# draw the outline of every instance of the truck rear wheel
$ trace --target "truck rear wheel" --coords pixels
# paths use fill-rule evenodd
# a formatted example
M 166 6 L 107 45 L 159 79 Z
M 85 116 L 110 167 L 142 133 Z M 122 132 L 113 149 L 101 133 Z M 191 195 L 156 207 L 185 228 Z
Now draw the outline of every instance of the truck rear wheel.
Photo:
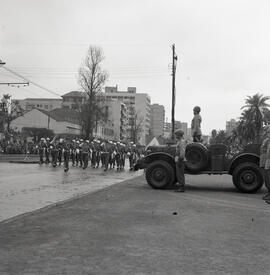
M 234 170 L 233 173 L 233 182 L 236 188 L 242 192 L 247 193 L 254 193 L 260 189 L 262 187 L 263 183 L 263 177 L 261 173 L 257 164 L 249 162 L 239 164 Z
M 168 186 L 174 183 L 175 179 L 175 173 L 174 168 L 167 162 L 162 160 L 158 160 L 153 162 L 146 168 L 146 178 L 147 182 L 152 188 L 157 189 L 163 189 Z

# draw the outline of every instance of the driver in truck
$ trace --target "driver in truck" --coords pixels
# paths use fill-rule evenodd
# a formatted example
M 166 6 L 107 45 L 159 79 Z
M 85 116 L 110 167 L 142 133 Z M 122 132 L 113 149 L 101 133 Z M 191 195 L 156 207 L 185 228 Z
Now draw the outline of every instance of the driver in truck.
M 179 192 L 184 192 L 185 190 L 185 178 L 184 171 L 185 167 L 184 163 L 185 159 L 185 153 L 186 143 L 184 139 L 184 132 L 180 129 L 179 129 L 175 131 L 175 136 L 177 141 L 175 159 L 176 165 L 176 169 L 177 185 L 176 183 L 177 189 L 174 191 Z

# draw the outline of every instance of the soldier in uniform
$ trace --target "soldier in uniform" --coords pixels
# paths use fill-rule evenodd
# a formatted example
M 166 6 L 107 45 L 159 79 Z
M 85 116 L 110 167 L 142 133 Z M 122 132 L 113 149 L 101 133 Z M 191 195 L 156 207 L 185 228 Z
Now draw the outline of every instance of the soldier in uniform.
M 117 169 L 117 171 L 120 171 L 121 164 L 121 160 L 120 153 L 121 153 L 120 142 L 117 142 L 116 145 L 115 150 L 116 154 L 115 152 L 115 158 Z
M 47 138 L 46 141 L 45 156 L 45 163 L 48 164 L 50 163 L 50 158 L 49 160 L 50 152 L 50 138 Z
M 199 142 L 203 141 L 201 139 L 202 134 L 201 129 L 201 125 L 202 119 L 200 114 L 201 108 L 199 106 L 195 106 L 193 109 L 194 116 L 191 123 L 191 128 L 193 140 L 193 142 Z
M 109 160 L 109 154 L 111 145 L 108 141 L 104 141 L 103 144 L 103 161 L 104 171 L 107 171 L 108 170 Z
M 101 154 L 102 150 L 101 145 L 99 140 L 97 140 L 96 156 L 96 168 L 99 168 L 100 163 L 101 159 Z
M 134 165 L 136 161 L 136 153 L 137 155 L 136 148 L 136 143 L 135 145 L 132 141 L 129 147 L 129 153 L 128 151 L 129 161 L 130 170 L 131 172 L 134 168 Z
M 123 170 L 125 166 L 126 153 L 125 144 L 120 143 L 120 170 Z
M 76 145 L 75 140 L 72 140 L 69 145 L 70 149 L 70 158 L 72 162 L 72 166 L 75 166 L 75 162 L 76 158 L 75 159 L 76 149 Z
M 69 162 L 70 156 L 71 146 L 72 146 L 70 142 L 71 141 L 66 140 L 64 142 L 63 140 L 62 146 L 63 150 L 64 164 L 64 169 L 65 167 L 64 171 L 67 172 L 69 169 Z
M 177 182 L 176 186 L 177 186 L 176 192 L 184 192 L 185 190 L 185 178 L 184 171 L 185 167 L 184 163 L 185 159 L 185 153 L 186 143 L 184 139 L 184 132 L 181 130 L 179 129 L 175 131 L 175 136 L 177 141 L 175 158 L 176 166 L 176 172 Z
M 57 166 L 58 152 L 58 144 L 56 143 L 59 143 L 53 140 L 50 145 L 51 152 L 52 158 L 52 166 L 55 167 Z
M 63 153 L 63 141 L 64 141 L 61 137 L 60 139 L 57 147 L 58 149 L 58 165 L 61 166 Z
M 115 163 L 116 147 L 116 143 L 113 143 L 112 141 L 111 146 L 109 152 L 109 159 L 110 169 L 115 168 Z
M 44 163 L 44 159 L 43 159 L 45 152 L 46 146 L 45 142 L 45 138 L 41 138 L 39 143 L 37 147 L 38 148 L 39 158 L 39 163 L 40 165 Z
M 86 140 L 81 144 L 82 158 L 82 168 L 85 169 L 88 167 L 89 155 L 89 142 L 90 141 Z
M 91 163 L 91 167 L 94 168 L 96 167 L 96 159 L 97 147 L 96 140 L 93 140 L 90 145 L 91 151 L 92 149 Z

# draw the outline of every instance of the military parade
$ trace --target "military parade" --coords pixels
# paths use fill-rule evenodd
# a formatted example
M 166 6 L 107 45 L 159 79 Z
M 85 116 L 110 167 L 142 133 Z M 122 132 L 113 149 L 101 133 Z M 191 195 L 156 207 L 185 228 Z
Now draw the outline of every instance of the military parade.
M 0 51 L 0 274 L 71 274 L 118 275 L 122 274 L 231 275 L 261 274 L 270 275 L 270 238 L 268 234 L 270 226 L 270 42 L 270 2 L 249 0 L 139 1 L 50 0 L 6 1 L 1 2 Z
M 36 146 L 39 157 L 39 164 L 51 165 L 54 168 L 63 166 L 65 172 L 68 172 L 71 164 L 71 167 L 78 167 L 84 169 L 90 167 L 94 169 L 100 168 L 105 171 L 114 169 L 119 172 L 124 170 L 127 159 L 129 165 L 128 169 L 132 171 L 137 160 L 144 156 L 143 149 L 139 149 L 135 142 L 123 143 L 119 141 L 115 141 L 98 139 L 87 140 L 76 138 L 77 139 L 63 138 L 55 136 L 51 141 L 50 138 L 41 138 L 39 143 Z

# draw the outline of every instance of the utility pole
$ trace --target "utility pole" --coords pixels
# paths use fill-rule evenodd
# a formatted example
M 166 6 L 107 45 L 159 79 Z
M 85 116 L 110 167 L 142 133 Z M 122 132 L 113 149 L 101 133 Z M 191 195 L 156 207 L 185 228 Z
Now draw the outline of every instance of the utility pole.
M 177 57 L 175 53 L 175 44 L 173 44 L 172 47 L 172 101 L 171 118 L 171 127 L 172 133 L 171 131 L 172 140 L 174 141 L 175 123 L 175 81 L 176 65 Z

